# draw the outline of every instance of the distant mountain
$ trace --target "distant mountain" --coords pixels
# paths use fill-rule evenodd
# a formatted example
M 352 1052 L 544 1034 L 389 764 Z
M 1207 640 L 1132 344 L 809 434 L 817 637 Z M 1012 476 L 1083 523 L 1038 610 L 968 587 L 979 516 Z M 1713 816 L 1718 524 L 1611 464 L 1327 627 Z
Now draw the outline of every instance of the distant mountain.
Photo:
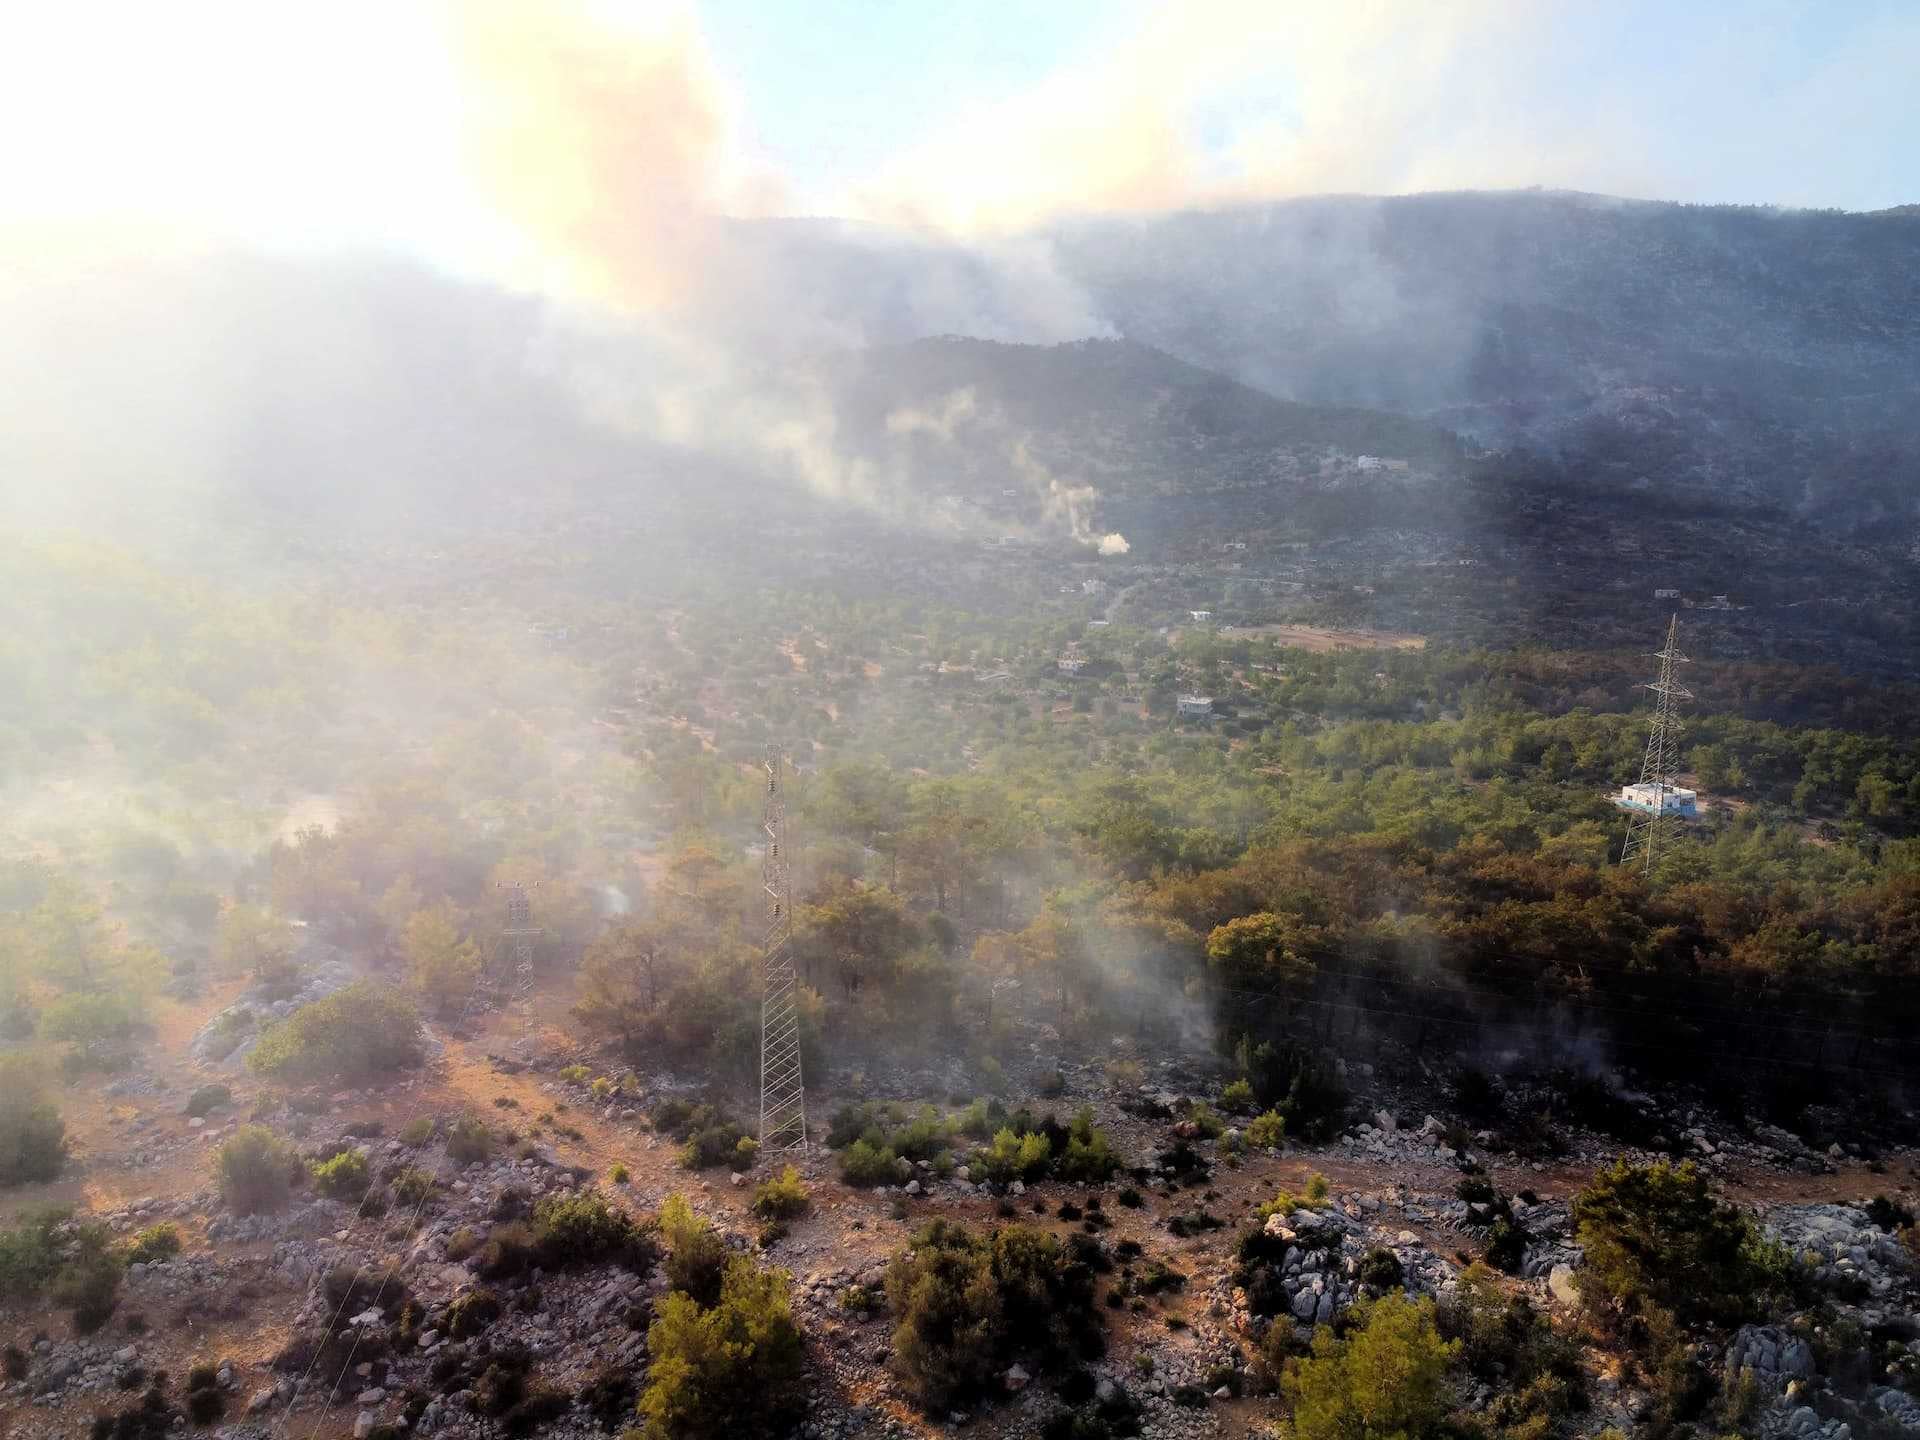
M 918 474 L 995 476 L 1003 471 L 1011 444 L 1112 496 L 1176 495 L 1316 475 L 1329 455 L 1391 457 L 1430 472 L 1458 473 L 1464 452 L 1455 435 L 1440 425 L 1374 410 L 1290 402 L 1134 341 L 1090 340 L 1052 346 L 1012 344 L 949 336 L 810 358 L 785 372 L 775 384 L 825 385 L 837 419 L 837 442 L 876 457 L 891 455 Z
M 1053 234 L 1059 265 L 1117 331 L 1281 396 L 1322 404 L 1361 405 L 1432 417 L 1486 448 L 1521 448 L 1569 483 L 1692 491 L 1793 509 L 1845 525 L 1916 519 L 1920 502 L 1920 216 L 1910 209 L 1868 215 L 1637 202 L 1566 193 L 1524 193 L 1319 198 L 1213 212 L 1065 224 Z

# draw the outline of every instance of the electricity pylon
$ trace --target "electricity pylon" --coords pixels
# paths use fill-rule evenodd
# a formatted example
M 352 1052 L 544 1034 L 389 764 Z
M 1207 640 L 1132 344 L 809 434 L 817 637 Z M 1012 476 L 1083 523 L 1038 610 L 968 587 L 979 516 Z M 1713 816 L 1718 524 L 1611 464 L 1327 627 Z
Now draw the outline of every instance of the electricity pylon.
M 1668 793 L 1675 789 L 1678 769 L 1680 724 L 1674 708 L 1676 701 L 1692 700 L 1692 693 L 1675 680 L 1675 665 L 1689 660 L 1677 650 L 1677 613 L 1672 617 L 1663 649 L 1655 655 L 1662 662 L 1657 680 L 1645 686 L 1656 695 L 1655 711 L 1644 759 L 1640 785 L 1647 788 L 1651 808 L 1630 811 L 1621 859 L 1623 865 L 1639 862 L 1643 871 L 1650 871 L 1674 822 L 1667 803 Z
M 518 882 L 498 882 L 495 887 L 507 891 L 507 924 L 501 933 L 512 945 L 515 980 L 521 991 L 530 991 L 532 984 L 533 958 L 533 942 L 544 931 L 532 923 L 528 886 Z
M 763 1004 L 762 1009 L 760 1142 L 763 1155 L 806 1152 L 807 1138 L 797 998 L 798 977 L 792 951 L 791 874 L 785 810 L 785 755 L 778 746 L 769 745 L 765 762 L 767 781 L 764 816 L 766 842 L 762 882 L 769 898 L 769 916 L 762 947 Z

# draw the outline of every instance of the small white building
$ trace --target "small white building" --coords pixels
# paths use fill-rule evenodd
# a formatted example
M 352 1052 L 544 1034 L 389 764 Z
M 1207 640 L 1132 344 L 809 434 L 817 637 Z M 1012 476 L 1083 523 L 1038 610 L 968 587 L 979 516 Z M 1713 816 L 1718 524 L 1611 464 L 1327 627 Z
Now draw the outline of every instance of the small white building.
M 1188 611 L 1193 622 L 1203 624 L 1211 621 L 1213 612 L 1206 609 L 1198 609 Z
M 1057 660 L 1057 669 L 1062 673 L 1070 675 L 1078 675 L 1087 663 L 1085 656 L 1069 653 L 1060 656 Z
M 1654 598 L 1658 600 L 1671 600 L 1680 598 L 1680 591 L 1676 588 L 1659 588 L 1654 591 Z
M 1211 719 L 1213 714 L 1213 698 L 1208 696 L 1182 694 L 1177 697 L 1177 715 L 1184 719 Z
M 1697 794 L 1694 790 L 1650 782 L 1624 785 L 1614 799 L 1614 803 L 1621 808 L 1648 814 L 1676 815 L 1689 820 L 1698 817 Z

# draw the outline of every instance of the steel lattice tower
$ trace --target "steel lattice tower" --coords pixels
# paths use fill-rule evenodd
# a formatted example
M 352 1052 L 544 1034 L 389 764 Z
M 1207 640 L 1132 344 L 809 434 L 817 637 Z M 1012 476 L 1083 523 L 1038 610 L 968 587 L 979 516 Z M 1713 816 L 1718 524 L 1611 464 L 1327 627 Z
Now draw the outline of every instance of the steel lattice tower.
M 502 882 L 495 887 L 507 891 L 507 922 L 502 934 L 512 945 L 516 982 L 522 990 L 531 990 L 533 965 L 533 941 L 542 933 L 542 928 L 532 924 L 528 887 L 523 884 Z
M 763 884 L 769 898 L 769 917 L 763 943 L 763 980 L 760 1141 L 762 1153 L 769 1155 L 806 1151 L 807 1139 L 797 999 L 798 976 L 792 951 L 790 853 L 786 833 L 784 753 L 778 746 L 769 746 L 765 762 L 767 781 L 764 818 L 766 837 Z
M 1663 649 L 1655 654 L 1661 663 L 1658 679 L 1644 687 L 1656 694 L 1655 712 L 1644 758 L 1640 784 L 1652 788 L 1652 811 L 1630 813 L 1621 859 L 1623 865 L 1639 862 L 1643 870 L 1650 871 L 1674 821 L 1665 804 L 1667 793 L 1675 788 L 1679 762 L 1680 721 L 1675 713 L 1675 701 L 1692 700 L 1692 693 L 1675 680 L 1675 666 L 1688 660 L 1677 648 L 1678 614 L 1672 616 Z

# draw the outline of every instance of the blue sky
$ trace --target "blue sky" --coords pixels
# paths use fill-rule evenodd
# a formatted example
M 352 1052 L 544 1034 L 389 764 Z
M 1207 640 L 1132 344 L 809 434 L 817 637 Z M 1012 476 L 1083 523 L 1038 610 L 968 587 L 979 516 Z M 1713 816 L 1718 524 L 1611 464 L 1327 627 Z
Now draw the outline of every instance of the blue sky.
M 381 243 L 467 269 L 520 270 L 549 250 L 637 235 L 671 249 L 676 211 L 836 214 L 970 233 L 1015 232 L 1064 215 L 1208 205 L 1297 194 L 1544 185 L 1653 198 L 1873 209 L 1920 199 L 1920 0 L 1183 0 L 975 0 L 962 4 L 762 0 L 268 0 L 51 0 L 17 5 L 0 69 L 0 242 L 12 221 L 105 221 L 123 232 L 305 245 Z M 687 257 L 649 256 L 662 276 Z
M 1814 4 L 1766 0 L 1638 0 L 1573 4 L 1540 2 L 1493 9 L 1454 30 L 1458 54 L 1449 60 L 1460 109 L 1492 113 L 1501 127 L 1544 137 L 1531 174 L 1488 172 L 1488 181 L 1624 189 L 1659 198 L 1873 208 L 1920 199 L 1920 5 L 1910 0 L 1835 0 Z M 715 65 L 743 99 L 749 143 L 811 203 L 825 203 L 969 114 L 989 113 L 1060 74 L 1094 65 L 1167 6 L 982 0 L 967 5 L 882 4 L 843 0 L 805 6 L 750 0 L 705 0 L 698 9 Z M 1289 119 L 1297 92 L 1283 24 L 1245 43 L 1259 60 L 1185 103 L 1183 130 L 1202 158 L 1226 150 L 1251 122 Z M 1219 44 L 1228 50 L 1239 44 L 1231 15 L 1221 22 Z M 1402 15 L 1472 6 L 1404 6 Z M 1335 10 L 1333 5 L 1290 7 L 1277 0 L 1269 10 Z

